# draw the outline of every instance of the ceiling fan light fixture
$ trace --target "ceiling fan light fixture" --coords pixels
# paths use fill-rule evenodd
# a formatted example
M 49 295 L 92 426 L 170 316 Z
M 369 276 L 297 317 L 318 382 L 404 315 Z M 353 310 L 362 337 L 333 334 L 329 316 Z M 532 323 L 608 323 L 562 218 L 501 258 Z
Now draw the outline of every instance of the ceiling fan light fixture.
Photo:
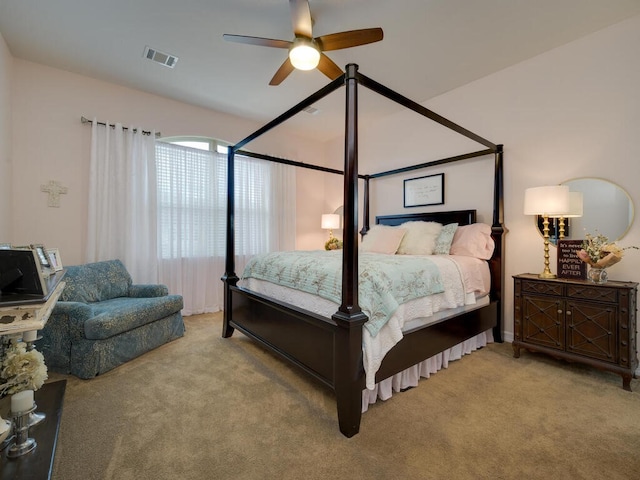
M 319 50 L 312 40 L 301 38 L 296 38 L 293 43 L 293 45 L 289 52 L 289 58 L 292 64 L 296 69 L 303 70 L 311 70 L 317 67 L 320 59 L 320 52 Z

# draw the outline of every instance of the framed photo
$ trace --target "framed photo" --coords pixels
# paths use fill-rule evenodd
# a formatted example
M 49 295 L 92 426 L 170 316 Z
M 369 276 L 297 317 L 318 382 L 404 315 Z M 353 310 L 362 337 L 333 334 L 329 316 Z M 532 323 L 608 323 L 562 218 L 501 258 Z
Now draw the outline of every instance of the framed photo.
M 54 249 L 47 249 L 47 253 L 49 257 L 51 264 L 52 269 L 55 271 L 61 271 L 63 268 L 63 266 L 59 251 L 60 250 L 56 248 Z
M 435 205 L 440 205 L 444 204 L 444 173 L 404 180 L 404 207 L 413 207 Z
M 46 248 L 41 244 L 32 244 L 31 247 L 36 253 L 39 261 L 42 268 L 51 270 L 53 268 L 48 254 Z

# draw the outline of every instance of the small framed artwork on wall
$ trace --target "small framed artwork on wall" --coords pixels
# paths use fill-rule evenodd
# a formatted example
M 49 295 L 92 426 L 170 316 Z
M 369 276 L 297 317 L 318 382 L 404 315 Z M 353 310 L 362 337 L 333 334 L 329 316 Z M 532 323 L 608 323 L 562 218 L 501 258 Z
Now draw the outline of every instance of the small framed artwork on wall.
M 404 207 L 413 207 L 435 205 L 440 205 L 444 204 L 444 173 L 404 180 Z

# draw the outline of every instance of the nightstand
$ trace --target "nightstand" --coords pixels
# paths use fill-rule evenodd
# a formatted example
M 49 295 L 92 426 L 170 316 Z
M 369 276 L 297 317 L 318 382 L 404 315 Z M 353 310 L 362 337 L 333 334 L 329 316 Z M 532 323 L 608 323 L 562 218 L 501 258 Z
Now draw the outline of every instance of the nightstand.
M 544 353 L 573 362 L 578 362 L 621 375 L 624 389 L 630 391 L 630 382 L 638 365 L 636 339 L 637 283 L 612 281 L 602 284 L 595 284 L 587 281 L 559 279 L 542 279 L 534 274 L 514 275 L 514 357 L 519 358 L 521 348 Z

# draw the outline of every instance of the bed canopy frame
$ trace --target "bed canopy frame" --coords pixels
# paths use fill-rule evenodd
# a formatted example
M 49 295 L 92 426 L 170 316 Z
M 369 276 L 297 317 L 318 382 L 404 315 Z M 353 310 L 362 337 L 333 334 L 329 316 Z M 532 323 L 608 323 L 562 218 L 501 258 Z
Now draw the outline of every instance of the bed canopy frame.
M 369 229 L 369 182 L 374 179 L 464 160 L 494 155 L 494 170 L 492 236 L 495 242 L 495 251 L 489 262 L 491 277 L 490 303 L 486 306 L 416 331 L 409 332 L 386 356 L 376 376 L 376 383 L 384 379 L 488 329 L 493 328 L 495 341 L 502 341 L 504 269 L 503 258 L 505 229 L 503 223 L 503 148 L 467 130 L 417 103 L 361 74 L 356 64 L 347 64 L 345 73 L 230 148 L 227 159 L 228 176 L 226 258 L 224 281 L 224 315 L 222 336 L 227 339 L 237 329 L 299 367 L 332 389 L 336 394 L 339 428 L 345 436 L 350 437 L 358 433 L 361 419 L 362 393 L 365 384 L 362 357 L 362 328 L 368 318 L 360 309 L 358 295 L 358 180 L 364 180 L 363 236 Z M 342 276 L 342 301 L 336 313 L 327 318 L 237 286 L 239 279 L 235 271 L 235 230 L 234 221 L 235 201 L 234 158 L 236 154 L 344 176 L 344 198 Z M 358 88 L 359 84 L 486 147 L 478 151 L 388 171 L 365 175 L 358 174 Z M 244 146 L 336 90 L 344 85 L 346 90 L 344 171 L 323 167 L 242 150 Z M 461 225 L 476 222 L 475 210 L 385 216 L 376 218 L 377 223 L 395 225 L 410 220 L 424 220 L 445 223 L 457 222 Z

